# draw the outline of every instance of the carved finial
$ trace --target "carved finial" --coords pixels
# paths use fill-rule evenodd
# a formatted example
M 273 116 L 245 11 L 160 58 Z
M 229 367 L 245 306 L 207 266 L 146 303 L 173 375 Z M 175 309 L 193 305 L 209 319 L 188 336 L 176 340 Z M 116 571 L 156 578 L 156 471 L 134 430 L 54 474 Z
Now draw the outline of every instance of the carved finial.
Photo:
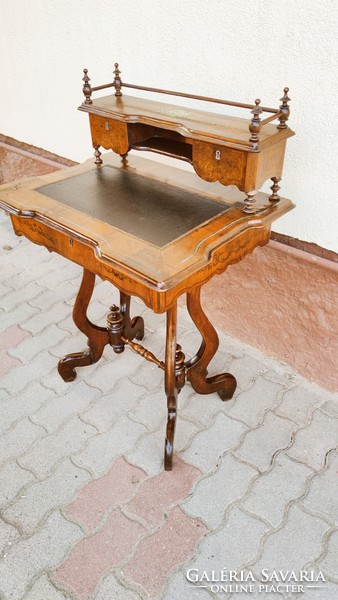
M 251 133 L 251 137 L 248 140 L 257 143 L 259 142 L 259 134 L 261 126 L 261 120 L 259 115 L 263 112 L 259 105 L 261 101 L 260 99 L 256 99 L 255 102 L 255 107 L 251 110 L 251 114 L 253 114 L 250 125 L 249 124 L 249 129 Z
M 288 120 L 290 113 L 290 109 L 287 103 L 291 100 L 288 96 L 289 88 L 285 86 L 284 90 L 284 94 L 282 98 L 280 100 L 282 103 L 279 108 L 283 115 L 279 117 L 279 120 L 280 124 L 276 127 L 279 129 L 284 129 L 288 128 L 286 121 Z
M 114 75 L 114 80 L 113 84 L 115 88 L 115 96 L 122 96 L 121 88 L 122 84 L 122 82 L 120 76 L 121 71 L 118 69 L 119 65 L 120 64 L 116 63 L 113 65 L 115 66 Z
M 91 104 L 92 102 L 91 97 L 92 91 L 91 86 L 89 83 L 90 79 L 88 75 L 88 71 L 85 67 L 85 69 L 83 69 L 84 76 L 82 80 L 84 82 L 83 89 L 83 93 L 85 96 L 85 104 Z

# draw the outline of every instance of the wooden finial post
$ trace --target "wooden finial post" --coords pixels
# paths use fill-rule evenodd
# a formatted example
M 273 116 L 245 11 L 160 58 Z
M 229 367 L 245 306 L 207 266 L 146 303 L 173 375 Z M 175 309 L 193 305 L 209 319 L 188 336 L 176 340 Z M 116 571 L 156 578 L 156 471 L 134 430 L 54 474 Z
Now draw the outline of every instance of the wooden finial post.
M 261 101 L 260 99 L 256 99 L 255 102 L 255 107 L 251 110 L 251 114 L 253 114 L 250 125 L 249 124 L 249 129 L 251 133 L 251 138 L 250 136 L 249 141 L 257 143 L 259 142 L 259 134 L 261 127 L 261 122 L 260 115 L 263 111 L 260 107 L 259 105 Z
M 278 129 L 285 129 L 289 127 L 286 123 L 289 117 L 290 113 L 290 108 L 287 103 L 291 100 L 288 96 L 289 88 L 285 86 L 284 90 L 284 94 L 282 98 L 280 100 L 282 103 L 279 108 L 283 115 L 279 117 L 279 122 L 281 122 L 277 126 Z
M 117 63 L 115 63 L 114 77 L 114 81 L 113 84 L 115 88 L 115 96 L 122 96 L 121 88 L 122 84 L 122 79 L 121 81 L 120 75 L 119 64 Z
M 272 192 L 272 193 L 269 197 L 269 201 L 273 203 L 276 202 L 278 202 L 280 199 L 280 195 L 279 197 L 278 192 L 280 189 L 279 183 L 281 180 L 281 178 L 273 177 L 271 179 L 273 183 L 273 184 L 270 188 Z
M 91 96 L 92 92 L 92 89 L 90 84 L 89 83 L 90 79 L 88 75 L 88 71 L 87 69 L 83 69 L 84 76 L 82 80 L 84 82 L 83 89 L 83 93 L 85 96 L 85 104 L 92 104 Z

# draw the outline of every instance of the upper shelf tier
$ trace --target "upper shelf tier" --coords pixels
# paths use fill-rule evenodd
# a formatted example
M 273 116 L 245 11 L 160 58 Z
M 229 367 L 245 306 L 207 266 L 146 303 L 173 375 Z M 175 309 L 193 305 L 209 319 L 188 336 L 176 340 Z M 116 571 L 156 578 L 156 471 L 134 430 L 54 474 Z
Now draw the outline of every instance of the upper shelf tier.
M 261 128 L 259 135 L 259 140 L 250 141 L 250 133 L 249 129 L 250 119 L 236 117 L 199 110 L 181 107 L 176 105 L 130 96 L 124 94 L 120 96 L 111 95 L 93 100 L 91 104 L 83 103 L 78 109 L 93 114 L 131 124 L 139 123 L 168 130 L 174 131 L 186 138 L 212 143 L 253 152 L 257 152 L 272 144 L 285 140 L 295 133 L 288 127 L 279 130 L 276 124 L 268 123 Z

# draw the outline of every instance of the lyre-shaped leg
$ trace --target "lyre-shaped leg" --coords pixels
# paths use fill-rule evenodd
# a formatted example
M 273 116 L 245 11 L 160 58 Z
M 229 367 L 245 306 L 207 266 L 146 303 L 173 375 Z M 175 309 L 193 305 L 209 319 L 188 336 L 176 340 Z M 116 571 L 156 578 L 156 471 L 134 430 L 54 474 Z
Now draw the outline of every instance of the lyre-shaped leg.
M 202 336 L 202 343 L 197 353 L 191 360 L 186 363 L 187 373 L 187 378 L 196 392 L 200 394 L 207 394 L 217 392 L 222 400 L 226 400 L 231 398 L 236 388 L 236 380 L 234 376 L 228 373 L 224 373 L 211 377 L 207 377 L 208 372 L 207 367 L 218 349 L 219 341 L 218 336 L 216 331 L 203 311 L 200 299 L 200 288 L 196 287 L 192 291 L 187 293 L 187 305 L 188 311 L 192 319 Z
M 138 340 L 142 340 L 144 335 L 144 322 L 142 317 L 137 316 L 132 319 L 130 317 L 130 303 L 131 299 L 130 296 L 120 291 L 120 310 L 123 316 L 124 334 L 129 340 L 133 340 L 135 338 Z
M 92 364 L 98 361 L 102 355 L 104 348 L 109 342 L 109 334 L 107 328 L 98 326 L 92 323 L 87 316 L 87 310 L 93 292 L 95 281 L 95 274 L 85 269 L 84 268 L 82 281 L 78 292 L 73 311 L 73 320 L 78 329 L 88 337 L 88 349 L 82 352 L 70 354 L 61 359 L 58 364 L 58 371 L 64 381 L 68 382 L 73 381 L 76 377 L 75 367 L 86 366 Z
M 167 398 L 167 406 L 168 412 L 165 445 L 164 460 L 165 470 L 171 470 L 172 468 L 174 439 L 177 410 L 177 401 L 178 389 L 177 380 L 175 372 L 176 352 L 176 344 L 177 312 L 177 303 L 173 307 L 167 311 L 166 349 L 165 352 L 165 390 Z

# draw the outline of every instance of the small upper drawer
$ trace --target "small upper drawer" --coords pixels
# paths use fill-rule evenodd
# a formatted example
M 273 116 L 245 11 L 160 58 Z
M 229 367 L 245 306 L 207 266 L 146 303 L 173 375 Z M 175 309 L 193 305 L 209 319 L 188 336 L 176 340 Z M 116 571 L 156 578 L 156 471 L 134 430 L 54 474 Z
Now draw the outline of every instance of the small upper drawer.
M 93 146 L 101 146 L 106 149 L 110 149 L 119 154 L 123 155 L 127 153 L 129 149 L 127 124 L 120 121 L 115 120 L 96 115 L 90 114 L 89 116 Z
M 193 140 L 192 164 L 197 174 L 202 178 L 208 181 L 219 181 L 225 185 L 234 185 L 243 190 L 244 185 L 247 160 L 247 152 L 233 149 L 225 146 Z

